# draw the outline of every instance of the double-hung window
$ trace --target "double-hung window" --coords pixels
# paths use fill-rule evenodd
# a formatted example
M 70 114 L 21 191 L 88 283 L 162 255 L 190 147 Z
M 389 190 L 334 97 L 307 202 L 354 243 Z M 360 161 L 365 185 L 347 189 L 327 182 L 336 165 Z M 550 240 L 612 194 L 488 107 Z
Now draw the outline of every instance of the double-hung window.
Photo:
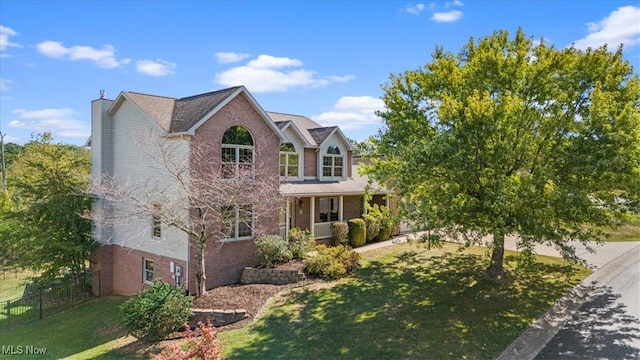
M 327 153 L 323 156 L 322 171 L 322 177 L 331 177 L 342 178 L 343 176 L 344 161 L 343 157 L 340 153 L 339 148 L 335 146 L 331 146 L 327 149 Z
M 253 206 L 245 204 L 241 205 L 236 204 L 223 207 L 222 212 L 224 228 L 223 229 L 223 237 L 227 240 L 236 240 L 249 239 L 253 237 Z
M 223 136 L 221 153 L 222 169 L 224 178 L 232 178 L 252 173 L 254 161 L 254 144 L 252 136 L 247 129 L 241 126 L 232 126 L 226 130 Z
M 153 281 L 154 277 L 154 261 L 149 259 L 143 258 L 143 282 L 147 284 L 149 284 Z
M 339 201 L 338 197 L 328 197 L 326 198 L 319 198 L 319 210 L 320 222 L 328 222 L 337 221 L 339 218 Z
M 280 145 L 280 177 L 293 177 L 297 178 L 299 175 L 299 155 L 296 151 L 294 145 L 290 143 Z

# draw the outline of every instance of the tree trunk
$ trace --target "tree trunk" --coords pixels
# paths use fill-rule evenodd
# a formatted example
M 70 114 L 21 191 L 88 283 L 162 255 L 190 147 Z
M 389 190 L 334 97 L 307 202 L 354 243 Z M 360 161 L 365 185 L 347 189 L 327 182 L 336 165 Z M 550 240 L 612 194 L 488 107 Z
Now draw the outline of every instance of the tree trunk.
M 497 279 L 501 279 L 504 275 L 503 261 L 504 253 L 504 239 L 505 235 L 500 232 L 495 232 L 493 236 L 493 249 L 491 258 L 491 262 L 489 266 L 486 270 L 486 274 L 491 278 Z
M 207 294 L 206 283 L 205 260 L 205 241 L 201 240 L 197 240 L 197 252 L 196 256 L 197 260 L 196 271 L 197 291 L 197 295 L 200 296 Z

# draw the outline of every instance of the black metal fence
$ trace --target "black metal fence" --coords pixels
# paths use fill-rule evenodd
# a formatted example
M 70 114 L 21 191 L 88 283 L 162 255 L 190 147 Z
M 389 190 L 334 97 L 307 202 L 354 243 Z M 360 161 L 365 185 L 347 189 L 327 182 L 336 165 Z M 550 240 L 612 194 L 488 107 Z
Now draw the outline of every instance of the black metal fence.
M 57 283 L 51 286 L 45 288 L 36 286 L 28 283 L 22 297 L 13 299 L 0 301 L 0 333 L 14 329 L 24 324 L 32 322 L 37 320 L 41 320 L 46 317 L 77 305 L 93 298 L 92 291 L 92 278 L 89 273 L 85 277 L 77 278 L 62 283 Z

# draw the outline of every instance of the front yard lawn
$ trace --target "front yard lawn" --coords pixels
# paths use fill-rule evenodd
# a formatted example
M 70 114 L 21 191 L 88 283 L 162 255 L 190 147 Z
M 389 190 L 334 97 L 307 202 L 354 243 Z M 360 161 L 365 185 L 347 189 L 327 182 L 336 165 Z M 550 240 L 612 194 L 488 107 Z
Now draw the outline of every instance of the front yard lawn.
M 499 282 L 486 279 L 481 274 L 487 263 L 487 249 L 473 247 L 458 252 L 458 245 L 448 244 L 443 248 L 430 250 L 410 244 L 402 244 L 362 253 L 366 260 L 363 268 L 351 276 L 338 281 L 319 283 L 282 293 L 271 300 L 256 322 L 244 328 L 222 332 L 220 336 L 224 342 L 224 355 L 230 359 L 399 359 L 494 358 L 557 300 L 589 273 L 588 269 L 568 266 L 561 259 L 540 257 L 538 264 L 526 271 L 513 271 L 513 262 L 507 262 L 514 276 Z M 128 336 L 117 322 L 118 306 L 124 301 L 119 296 L 90 301 L 74 308 L 0 335 L 0 345 L 47 348 L 46 358 L 94 359 L 147 358 L 148 351 L 159 351 L 156 347 Z
M 332 359 L 343 357 L 357 359 L 446 359 L 476 359 L 495 358 L 534 321 L 571 288 L 589 274 L 589 269 L 569 266 L 559 259 L 539 257 L 539 263 L 527 270 L 515 271 L 515 262 L 507 261 L 505 265 L 512 271 L 512 276 L 502 281 L 488 280 L 482 275 L 488 261 L 486 248 L 469 248 L 460 253 L 457 245 L 447 244 L 441 249 L 428 249 L 409 244 L 401 244 L 364 253 L 367 262 L 363 268 L 352 276 L 335 282 L 318 284 L 282 294 L 273 299 L 256 322 L 247 327 L 222 333 L 225 356 L 231 359 Z M 515 253 L 507 252 L 509 261 Z

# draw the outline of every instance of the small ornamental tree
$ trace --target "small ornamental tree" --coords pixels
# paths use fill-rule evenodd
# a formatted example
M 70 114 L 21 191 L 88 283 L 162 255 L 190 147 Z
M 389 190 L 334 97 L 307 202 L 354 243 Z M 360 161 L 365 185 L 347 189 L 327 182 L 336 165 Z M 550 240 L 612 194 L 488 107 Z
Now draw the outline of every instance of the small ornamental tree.
M 161 280 L 156 280 L 149 287 L 134 295 L 122 304 L 120 308 L 120 321 L 131 335 L 139 339 L 161 340 L 179 329 L 184 323 L 188 321 L 191 315 L 192 298 L 184 295 L 182 288 L 165 282 Z
M 131 140 L 142 152 L 151 173 L 163 175 L 128 180 L 112 176 L 105 176 L 94 180 L 93 191 L 106 210 L 96 209 L 92 215 L 94 220 L 103 226 L 108 225 L 116 226 L 130 222 L 141 223 L 140 219 L 148 219 L 151 215 L 163 225 L 188 235 L 190 250 L 195 256 L 195 274 L 198 296 L 207 292 L 207 275 L 205 271 L 205 260 L 209 252 L 222 244 L 221 239 L 242 235 L 258 238 L 270 230 L 270 221 L 278 210 L 281 198 L 279 193 L 277 168 L 270 163 L 261 161 L 233 164 L 235 157 L 220 158 L 220 145 L 252 141 L 250 159 L 266 156 L 266 139 L 252 139 L 247 129 L 241 126 L 231 126 L 224 134 L 221 144 L 214 144 L 206 138 L 196 136 L 188 142 L 179 137 L 168 137 L 150 133 L 134 134 Z

